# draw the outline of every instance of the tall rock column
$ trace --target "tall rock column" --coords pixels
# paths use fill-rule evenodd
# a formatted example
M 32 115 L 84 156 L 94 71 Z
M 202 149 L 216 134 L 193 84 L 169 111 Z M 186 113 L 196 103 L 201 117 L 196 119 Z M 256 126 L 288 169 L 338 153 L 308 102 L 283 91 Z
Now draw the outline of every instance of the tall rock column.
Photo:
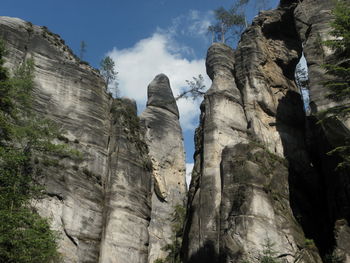
M 148 149 L 144 139 L 144 135 L 143 131 L 140 127 L 139 119 L 137 115 L 136 103 L 128 99 L 117 99 L 113 101 L 111 111 L 112 119 L 111 134 L 108 146 L 109 154 L 109 171 L 106 182 L 104 194 L 103 233 L 101 239 L 99 263 L 106 263 L 127 262 L 131 263 L 147 263 L 149 238 L 148 229 L 151 212 L 151 162 L 148 155 Z
M 221 190 L 220 166 L 222 150 L 226 145 L 238 143 L 245 140 L 246 136 L 247 124 L 246 117 L 242 105 L 242 101 L 240 92 L 237 87 L 233 76 L 234 64 L 234 54 L 231 48 L 223 44 L 216 43 L 209 48 L 206 61 L 208 74 L 213 81 L 211 87 L 206 94 L 201 107 L 202 109 L 200 125 L 196 132 L 196 140 L 195 165 L 189 194 L 188 213 L 189 216 L 186 223 L 186 231 L 184 243 L 185 252 L 185 259 L 190 260 L 197 259 L 214 260 L 213 255 L 218 255 L 219 251 L 219 242 Z
M 172 231 L 174 207 L 178 205 L 184 206 L 186 197 L 185 166 L 185 159 L 182 132 L 179 121 L 179 114 L 177 106 L 171 90 L 168 76 L 161 74 L 155 77 L 148 87 L 148 96 L 147 107 L 141 115 L 141 120 L 145 128 L 146 142 L 148 146 L 153 168 L 153 184 L 151 220 L 149 228 L 149 233 L 150 237 L 148 262 L 152 263 L 159 258 L 164 259 L 168 252 L 161 250 L 164 246 L 171 243 L 174 236 Z

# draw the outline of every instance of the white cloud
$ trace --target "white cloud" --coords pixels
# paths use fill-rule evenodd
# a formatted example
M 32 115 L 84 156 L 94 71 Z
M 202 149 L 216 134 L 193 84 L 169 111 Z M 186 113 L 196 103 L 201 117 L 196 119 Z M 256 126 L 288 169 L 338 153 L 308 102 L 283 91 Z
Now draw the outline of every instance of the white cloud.
M 186 181 L 187 187 L 188 189 L 191 181 L 191 176 L 194 165 L 194 163 L 186 163 Z
M 199 36 L 206 37 L 208 27 L 212 24 L 213 24 L 213 14 L 211 11 L 204 14 L 201 14 L 197 11 L 192 9 L 191 16 L 190 15 L 192 22 L 188 29 L 188 31 L 191 35 L 195 36 Z
M 158 28 L 157 32 L 175 37 L 180 35 L 195 38 L 201 38 L 207 41 L 208 39 L 207 34 L 207 30 L 209 25 L 213 24 L 214 20 L 214 16 L 212 11 L 205 12 L 201 12 L 197 10 L 191 10 L 186 14 L 180 15 L 172 20 L 172 25 L 166 29 Z
M 141 111 L 143 109 L 147 99 L 147 86 L 157 74 L 164 73 L 169 77 L 172 89 L 175 96 L 179 94 L 182 88 L 186 84 L 185 80 L 192 80 L 192 77 L 201 74 L 205 77 L 206 88 L 210 86 L 210 80 L 206 77 L 205 64 L 205 59 L 197 59 L 189 60 L 184 57 L 184 51 L 189 48 L 176 42 L 171 36 L 157 32 L 150 37 L 139 41 L 132 48 L 122 49 L 115 48 L 107 54 L 115 61 L 117 66 L 119 86 L 121 96 L 126 96 L 135 99 Z M 194 123 L 198 121 L 199 107 L 199 102 L 190 100 L 180 100 L 178 103 L 180 114 L 180 120 L 183 130 L 190 129 L 194 129 Z

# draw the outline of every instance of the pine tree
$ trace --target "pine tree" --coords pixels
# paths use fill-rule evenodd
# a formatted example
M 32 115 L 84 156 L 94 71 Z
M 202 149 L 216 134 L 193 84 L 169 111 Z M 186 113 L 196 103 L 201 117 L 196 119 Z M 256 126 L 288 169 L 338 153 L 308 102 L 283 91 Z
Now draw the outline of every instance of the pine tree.
M 339 103 L 338 106 L 333 107 L 323 112 L 320 117 L 324 121 L 330 118 L 341 118 L 349 115 L 350 109 L 350 29 L 350 9 L 348 1 L 344 0 L 338 0 L 334 9 L 333 10 L 334 19 L 331 23 L 332 30 L 331 34 L 334 38 L 323 43 L 335 51 L 335 55 L 338 59 L 336 62 L 323 65 L 327 73 L 330 77 L 330 80 L 325 82 L 324 85 L 329 91 L 326 97 Z M 339 164 L 337 168 L 350 167 L 350 138 L 346 138 L 344 144 L 338 146 L 328 154 L 336 154 L 342 157 L 343 161 Z
M 107 88 L 112 94 L 114 98 L 118 97 L 119 93 L 118 86 L 118 82 L 115 82 L 115 84 L 116 85 L 112 86 L 111 85 L 114 80 L 116 80 L 118 72 L 115 71 L 115 64 L 111 57 L 107 56 L 100 62 L 100 71 L 105 80 Z
M 242 34 L 243 29 L 247 27 L 247 23 L 245 14 L 243 10 L 245 5 L 248 3 L 248 0 L 237 0 L 231 8 L 227 9 L 223 7 L 217 8 L 219 9 L 214 10 L 214 14 L 217 21 L 217 23 L 208 27 L 208 32 L 212 34 L 212 39 L 219 39 L 223 43 L 225 43 L 232 38 L 236 39 Z

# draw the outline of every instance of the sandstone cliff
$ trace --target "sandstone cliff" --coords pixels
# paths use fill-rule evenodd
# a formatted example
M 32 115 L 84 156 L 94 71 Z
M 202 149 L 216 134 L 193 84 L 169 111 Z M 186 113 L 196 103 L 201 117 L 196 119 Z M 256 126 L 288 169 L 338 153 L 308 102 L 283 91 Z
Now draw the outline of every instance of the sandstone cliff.
M 135 103 L 127 99 L 113 99 L 106 91 L 104 81 L 99 72 L 77 58 L 64 43 L 61 38 L 44 27 L 40 27 L 16 18 L 0 17 L 0 37 L 5 40 L 7 50 L 6 65 L 11 71 L 27 58 L 32 57 L 35 63 L 35 75 L 34 110 L 44 117 L 55 121 L 66 132 L 59 139 L 61 143 L 65 143 L 82 154 L 82 159 L 72 160 L 68 158 L 60 159 L 56 166 L 46 166 L 42 163 L 46 196 L 36 207 L 41 215 L 51 218 L 52 227 L 60 233 L 59 249 L 65 262 L 104 262 L 131 262 L 146 263 L 153 250 L 148 248 L 159 247 L 166 243 L 170 233 L 163 228 L 162 221 L 167 222 L 175 201 L 183 204 L 185 196 L 184 154 L 176 104 L 171 105 L 176 111 L 162 111 L 155 100 L 155 118 L 157 122 L 173 125 L 174 133 L 167 134 L 170 138 L 168 152 L 158 152 L 154 149 L 160 146 L 149 137 L 145 138 L 146 129 L 140 125 Z M 158 204 L 150 199 L 157 199 L 153 185 L 154 181 L 165 182 L 163 195 L 168 195 Z M 149 108 L 145 118 L 148 123 L 147 134 L 162 134 L 166 130 L 158 130 L 152 123 L 152 110 Z M 152 91 L 161 94 L 171 92 L 169 86 Z M 154 241 L 154 234 L 164 231 L 164 236 Z M 149 145 L 153 155 L 149 155 L 147 141 Z M 156 168 L 152 174 L 152 161 Z M 152 99 L 158 95 L 153 93 Z M 166 143 L 165 139 L 158 142 Z M 153 105 L 150 99 L 149 105 Z M 170 99 L 174 100 L 171 94 Z
M 342 160 L 337 156 L 328 156 L 327 152 L 350 137 L 348 118 L 338 118 L 319 124 L 318 113 L 337 104 L 324 98 L 327 92 L 320 83 L 326 78 L 321 65 L 339 58 L 321 43 L 329 37 L 332 0 L 282 0 L 277 9 L 261 12 L 243 34 L 236 51 L 223 44 L 215 43 L 208 50 L 206 65 L 208 75 L 213 81 L 201 106 L 200 124 L 196 132 L 195 163 L 188 195 L 187 212 L 182 253 L 185 262 L 258 262 L 269 243 L 280 261 L 317 263 L 329 259 L 350 263 L 350 182 L 349 171 L 336 171 L 336 165 Z M 39 164 L 44 169 L 45 198 L 36 205 L 41 215 L 52 218 L 52 227 L 61 233 L 60 250 L 65 262 L 98 262 L 103 263 L 126 262 L 151 263 L 167 254 L 161 249 L 172 240 L 172 218 L 175 205 L 186 205 L 185 166 L 183 143 L 178 111 L 167 76 L 159 74 L 149 85 L 147 108 L 138 119 L 135 103 L 128 99 L 114 99 L 105 91 L 105 84 L 98 71 L 78 60 L 60 37 L 49 30 L 15 18 L 0 17 L 0 37 L 5 38 L 8 51 L 6 66 L 13 69 L 27 58 L 33 57 L 35 61 L 35 94 L 34 109 L 41 115 L 58 123 L 66 133 L 57 139 L 82 153 L 82 159 L 60 158 L 57 165 L 46 166 L 41 160 Z M 294 82 L 294 71 L 303 51 L 309 65 L 311 116 L 305 116 L 300 93 Z
M 189 194 L 188 212 L 183 250 L 185 262 L 233 262 L 245 260 L 255 262 L 263 252 L 267 241 L 271 240 L 279 257 L 287 262 L 301 261 L 306 262 L 318 262 L 334 252 L 333 256 L 342 260 L 349 258 L 348 235 L 348 177 L 346 172 L 336 172 L 335 167 L 339 159 L 326 155 L 330 149 L 348 138 L 347 120 L 341 120 L 321 126 L 317 124 L 317 113 L 328 107 L 335 106 L 334 102 L 325 100 L 326 90 L 319 84 L 325 77 L 321 65 L 330 59 L 335 59 L 331 51 L 322 46 L 322 40 L 329 38 L 329 21 L 332 5 L 331 1 L 281 1 L 279 8 L 262 12 L 255 18 L 251 26 L 245 30 L 235 51 L 222 44 L 215 43 L 209 48 L 207 56 L 207 71 L 213 82 L 201 107 L 200 125 L 196 132 L 196 144 L 195 163 Z M 313 115 L 306 119 L 299 90 L 294 83 L 294 71 L 303 50 L 310 67 L 310 92 Z M 309 244 L 312 238 L 317 246 Z

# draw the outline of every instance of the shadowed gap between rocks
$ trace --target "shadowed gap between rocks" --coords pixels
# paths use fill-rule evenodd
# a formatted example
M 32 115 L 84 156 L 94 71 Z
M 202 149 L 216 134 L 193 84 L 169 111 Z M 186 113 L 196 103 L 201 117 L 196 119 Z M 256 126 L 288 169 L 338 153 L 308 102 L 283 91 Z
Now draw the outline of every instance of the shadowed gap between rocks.
M 226 256 L 224 255 L 218 255 L 216 251 L 215 246 L 212 241 L 208 241 L 198 250 L 196 254 L 193 255 L 185 262 L 190 263 L 210 263 L 221 262 L 225 262 Z
M 300 94 L 289 91 L 286 95 L 280 102 L 277 109 L 276 124 L 277 129 L 281 136 L 283 146 L 285 155 L 289 163 L 289 176 L 290 200 L 291 207 L 295 217 L 301 225 L 306 236 L 306 238 L 314 240 L 317 247 L 322 257 L 332 252 L 335 242 L 333 232 L 335 218 L 329 212 L 330 207 L 334 201 L 329 190 L 332 187 L 326 178 L 332 178 L 336 176 L 334 171 L 337 161 L 325 154 L 331 149 L 322 129 L 316 124 L 317 120 L 313 117 L 307 117 L 303 114 L 302 119 L 296 117 L 300 112 L 287 121 L 298 127 L 304 136 L 299 143 L 304 143 L 296 146 L 286 134 L 287 129 L 285 112 L 289 109 L 292 103 L 300 104 L 298 108 L 302 111 L 302 102 Z

